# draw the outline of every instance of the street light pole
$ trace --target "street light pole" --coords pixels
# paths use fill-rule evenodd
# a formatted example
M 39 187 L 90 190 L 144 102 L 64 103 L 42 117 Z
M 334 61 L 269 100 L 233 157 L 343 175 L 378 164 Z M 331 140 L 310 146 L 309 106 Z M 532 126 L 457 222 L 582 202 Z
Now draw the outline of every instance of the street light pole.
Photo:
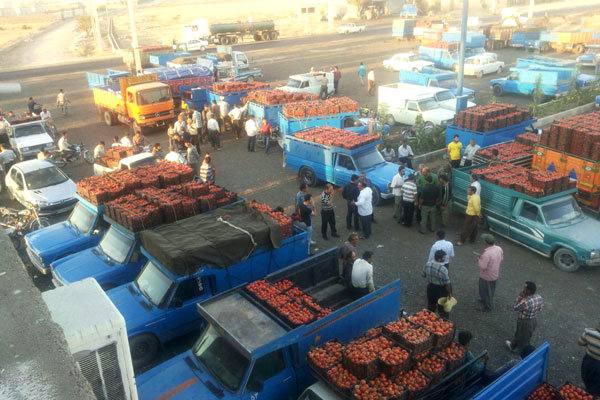
M 97 48 L 97 52 L 101 52 L 103 49 L 103 42 L 101 33 L 99 17 L 97 8 L 97 4 L 96 0 L 90 0 L 90 9 L 92 21 L 94 25 L 94 34 Z
M 139 46 L 136 27 L 135 14 L 135 7 L 134 0 L 127 0 L 129 21 L 130 27 L 131 42 L 131 46 L 133 50 L 134 59 L 136 74 L 141 74 L 142 72 L 141 59 Z
M 531 0 L 529 1 L 528 14 L 528 18 L 529 20 L 533 18 L 534 4 L 535 6 L 535 0 Z
M 459 66 L 457 84 L 457 97 L 461 97 L 463 92 L 464 70 L 465 52 L 467 32 L 468 8 L 468 0 L 463 0 L 463 4 L 461 26 L 461 32 L 459 54 Z

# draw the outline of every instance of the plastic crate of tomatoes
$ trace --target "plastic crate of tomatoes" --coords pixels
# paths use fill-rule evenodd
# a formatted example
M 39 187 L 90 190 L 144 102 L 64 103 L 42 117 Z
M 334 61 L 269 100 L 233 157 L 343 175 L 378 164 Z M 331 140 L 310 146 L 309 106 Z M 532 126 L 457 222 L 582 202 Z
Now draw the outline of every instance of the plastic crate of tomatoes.
M 291 218 L 282 212 L 275 211 L 268 205 L 263 203 L 257 202 L 253 200 L 249 203 L 249 207 L 261 213 L 266 215 L 274 221 L 279 227 L 282 238 L 286 238 L 291 236 L 293 232 L 292 230 L 293 222 Z
M 442 377 L 445 373 L 447 369 L 447 364 L 446 360 L 436 355 L 430 355 L 421 360 L 416 363 L 415 368 L 423 373 L 430 378 L 432 383 L 436 383 L 440 381 Z
M 122 184 L 111 179 L 106 175 L 102 176 L 92 176 L 81 179 L 77 184 L 77 193 L 82 197 L 91 203 L 96 205 L 100 205 L 115 199 L 124 194 L 125 188 Z
M 107 176 L 114 181 L 123 185 L 125 193 L 131 193 L 135 190 L 142 187 L 142 182 L 138 176 L 134 172 L 130 170 L 120 170 L 109 173 Z
M 562 400 L 594 400 L 594 396 L 593 396 L 583 389 L 568 382 L 567 382 L 559 388 L 559 393 Z
M 311 349 L 307 355 L 308 363 L 320 374 L 325 375 L 328 370 L 334 366 L 342 362 L 342 354 L 344 346 L 339 341 L 329 341 L 322 346 Z
M 120 197 L 106 204 L 106 215 L 132 232 L 136 232 L 154 227 L 162 223 L 162 214 L 159 208 L 145 199 L 140 198 L 132 194 Z
M 515 138 L 515 142 L 523 144 L 528 146 L 532 146 L 532 147 L 540 141 L 541 135 L 531 132 L 528 132 L 517 135 Z
M 134 155 L 133 150 L 135 150 L 131 147 L 120 146 L 116 146 L 112 147 L 106 149 L 105 155 L 101 158 L 100 163 L 110 168 L 117 168 L 121 159 Z
M 358 103 L 355 101 L 347 97 L 339 97 L 325 100 L 317 100 L 284 104 L 282 111 L 284 116 L 288 118 L 304 118 L 308 117 L 332 115 L 342 113 L 349 113 L 358 111 Z
M 480 150 L 479 149 L 478 156 L 488 159 L 492 159 L 494 150 L 498 150 L 498 159 L 503 162 L 512 162 L 532 155 L 533 148 L 531 145 L 515 142 L 509 142 L 505 143 L 502 143 L 490 146 Z
M 394 379 L 394 382 L 398 384 L 403 386 L 407 390 L 408 394 L 407 398 L 410 400 L 415 399 L 424 393 L 429 387 L 431 383 L 431 379 L 417 369 L 412 369 L 412 370 L 401 373 Z
M 379 361 L 382 372 L 391 377 L 394 377 L 400 373 L 408 369 L 410 365 L 410 353 L 405 349 L 399 346 L 395 346 L 382 350 L 379 354 Z
M 453 341 L 450 345 L 441 350 L 436 353 L 437 356 L 445 360 L 446 360 L 447 370 L 452 371 L 458 368 L 463 365 L 466 355 L 466 350 L 463 346 Z
M 358 382 L 354 387 L 352 394 L 352 398 L 356 400 L 380 400 L 384 399 L 389 400 L 403 400 L 407 398 L 408 394 L 407 390 L 401 385 L 396 383 L 384 374 L 381 374 L 373 379 L 368 381 L 363 379 Z
M 235 81 L 231 82 L 214 83 L 212 86 L 212 92 L 219 94 L 225 94 L 237 92 L 246 91 L 257 90 L 263 88 L 268 88 L 270 84 L 263 82 L 244 82 Z
M 372 379 L 379 374 L 379 363 L 378 365 L 379 354 L 385 349 L 392 347 L 394 343 L 389 339 L 383 336 L 379 336 L 365 341 L 351 342 L 345 348 L 343 354 L 344 366 L 356 376 L 361 379 Z
M 455 327 L 453 323 L 440 317 L 436 314 L 428 310 L 424 309 L 407 318 L 411 323 L 424 328 L 433 335 L 434 349 L 440 349 L 450 344 L 454 337 L 455 331 Z
M 348 397 L 352 395 L 352 391 L 355 386 L 358 382 L 358 378 L 354 375 L 341 364 L 341 363 L 327 370 L 326 378 L 336 390 L 340 391 L 344 395 Z
M 527 119 L 531 116 L 528 110 L 516 106 L 511 104 L 499 103 L 490 103 L 490 104 L 474 106 L 459 112 L 455 119 L 455 124 L 459 127 L 475 131 L 485 132 L 508 126 L 517 124 Z
M 379 140 L 378 136 L 374 134 L 368 134 L 360 135 L 353 132 L 336 128 L 324 126 L 301 131 L 296 133 L 294 137 L 311 142 L 322 144 L 326 146 L 334 146 L 349 149 L 353 149 L 375 141 Z
M 394 340 L 399 341 L 400 339 L 400 335 L 407 330 L 414 327 L 414 324 L 413 324 L 405 318 L 400 318 L 399 320 L 393 321 L 383 326 L 383 333 Z
M 195 215 L 200 212 L 195 200 L 178 192 L 174 192 L 169 189 L 170 188 L 162 189 L 152 187 L 138 190 L 136 194 L 140 197 L 145 199 L 159 207 L 163 216 L 163 220 L 166 224 Z
M 262 90 L 252 91 L 248 93 L 245 99 L 254 103 L 262 105 L 276 105 L 295 102 L 318 100 L 318 96 L 310 93 L 292 93 L 277 89 L 272 90 Z
M 172 185 L 192 181 L 194 177 L 194 172 L 190 166 L 182 164 L 161 160 L 159 162 L 153 165 L 149 166 L 159 178 L 160 184 L 163 188 Z
M 533 392 L 527 396 L 527 400 L 562 400 L 558 390 L 552 385 L 548 383 L 544 382 L 537 386 Z

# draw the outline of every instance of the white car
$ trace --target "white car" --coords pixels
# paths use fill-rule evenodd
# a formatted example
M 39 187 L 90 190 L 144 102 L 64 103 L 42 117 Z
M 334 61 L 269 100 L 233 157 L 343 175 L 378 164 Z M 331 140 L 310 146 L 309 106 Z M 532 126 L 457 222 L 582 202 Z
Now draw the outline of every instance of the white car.
M 189 41 L 182 43 L 179 44 L 179 49 L 186 51 L 204 51 L 208 48 L 209 42 L 203 39 L 190 39 Z
M 337 28 L 337 32 L 341 34 L 345 34 L 356 33 L 364 32 L 366 29 L 366 25 L 358 25 L 354 23 L 349 23 L 341 25 Z
M 482 54 L 466 58 L 464 66 L 464 75 L 473 76 L 480 78 L 487 74 L 496 73 L 500 73 L 504 70 L 505 64 L 504 62 L 498 60 L 494 53 L 484 53 Z
M 324 73 L 328 80 L 328 96 L 334 92 L 333 72 L 325 72 L 319 71 L 319 72 L 299 74 L 290 76 L 286 85 L 276 88 L 285 91 L 295 93 L 311 93 L 316 95 L 320 95 L 320 84 L 319 79 Z
M 434 66 L 433 62 L 423 60 L 419 59 L 419 55 L 412 53 L 398 53 L 387 59 L 383 61 L 383 65 L 385 69 L 396 71 L 402 71 L 400 70 L 419 72 L 426 67 L 432 67 Z
M 75 197 L 76 187 L 75 183 L 63 172 L 57 167 L 48 161 L 34 160 L 27 160 L 13 165 L 6 174 L 5 183 L 10 196 L 27 208 L 33 206 L 40 215 L 58 214 L 69 211 L 76 205 L 77 201 Z
M 22 161 L 28 158 L 36 157 L 39 152 L 43 150 L 51 150 L 55 148 L 54 142 L 54 138 L 56 134 L 56 129 L 51 123 L 45 122 L 38 119 L 29 120 L 25 122 L 17 122 L 13 121 L 7 132 L 10 144 L 17 157 Z

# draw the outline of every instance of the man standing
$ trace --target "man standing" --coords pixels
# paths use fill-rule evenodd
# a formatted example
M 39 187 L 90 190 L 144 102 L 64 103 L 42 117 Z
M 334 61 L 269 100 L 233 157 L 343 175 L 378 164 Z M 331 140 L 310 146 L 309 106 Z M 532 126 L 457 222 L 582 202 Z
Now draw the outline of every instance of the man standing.
M 407 167 L 412 169 L 412 158 L 414 154 L 412 149 L 410 145 L 407 144 L 405 139 L 400 140 L 400 145 L 398 149 L 398 158 L 399 162 L 407 166 Z
M 581 376 L 587 391 L 594 396 L 600 396 L 600 322 L 595 329 L 587 328 L 578 340 L 578 345 L 586 347 L 586 353 L 583 358 L 581 366 Z
M 443 297 L 447 297 L 452 295 L 452 288 L 447 268 L 444 265 L 444 260 L 446 255 L 443 250 L 437 250 L 434 255 L 434 261 L 427 262 L 424 268 L 422 275 L 427 281 L 427 298 L 428 310 L 435 312 L 437 310 L 441 316 L 446 317 L 448 316 L 438 304 L 438 300 Z
M 460 246 L 468 240 L 473 243 L 477 237 L 479 221 L 481 217 L 481 203 L 480 198 L 476 193 L 476 188 L 471 186 L 467 188 L 467 197 L 468 199 L 465 218 L 459 242 L 457 244 Z
M 328 224 L 331 230 L 331 235 L 334 239 L 340 237 L 337 233 L 333 200 L 333 194 L 334 192 L 332 184 L 326 184 L 323 191 L 321 195 L 321 215 L 322 223 L 321 230 L 322 236 L 324 240 L 328 240 L 327 233 Z
M 250 116 L 252 117 L 249 117 L 245 124 L 245 129 L 248 139 L 247 148 L 248 152 L 254 152 L 255 150 L 256 138 L 257 133 L 258 135 L 258 128 L 256 123 L 254 119 L 254 117 Z
M 448 180 L 447 174 L 440 174 L 439 177 L 440 199 L 438 210 L 441 222 L 442 227 L 446 228 L 449 224 L 449 213 L 451 205 L 450 200 L 451 200 L 450 187 Z
M 544 301 L 542 297 L 536 293 L 537 288 L 535 283 L 527 280 L 524 288 L 517 298 L 512 309 L 518 313 L 516 330 L 512 341 L 504 341 L 510 352 L 514 352 L 530 344 L 530 340 L 537 326 L 537 317 L 543 309 Z
M 374 94 L 375 86 L 375 77 L 374 70 L 370 69 L 367 75 L 367 86 L 369 96 Z
M 359 182 L 358 187 L 360 193 L 355 203 L 357 207 L 358 213 L 361 222 L 363 234 L 363 239 L 368 239 L 371 234 L 371 227 L 373 216 L 372 195 L 372 191 L 370 187 L 366 186 L 363 182 Z
M 325 73 L 323 73 L 318 79 L 318 81 L 320 85 L 320 89 L 319 98 L 323 100 L 327 98 L 328 92 L 328 79 Z
M 433 179 L 431 175 L 427 175 L 425 178 L 426 182 L 419 195 L 419 206 L 421 211 L 420 232 L 421 234 L 425 234 L 427 229 L 432 233 L 436 228 L 436 209 L 439 199 L 439 187 L 433 183 Z M 429 229 L 427 227 L 429 222 Z
M 266 118 L 263 118 L 262 120 L 260 129 L 260 133 L 263 137 L 265 145 L 265 150 L 266 154 L 269 154 L 270 142 L 271 137 L 272 129 Z
M 448 156 L 450 164 L 451 164 L 452 168 L 458 168 L 460 165 L 462 148 L 462 144 L 459 140 L 459 136 L 454 134 L 453 141 L 448 144 L 447 149 Z
M 52 116 L 49 110 L 48 110 L 44 107 L 41 112 L 40 115 L 41 120 L 45 122 L 52 122 Z
M 360 230 L 359 218 L 357 210 L 357 206 L 355 204 L 358 198 L 360 191 L 357 186 L 358 179 L 357 175 L 353 174 L 349 183 L 345 185 L 342 191 L 342 196 L 347 203 L 346 225 L 348 230 L 353 230 L 352 223 L 354 221 L 354 230 Z
M 300 208 L 302 204 L 304 201 L 305 195 L 308 194 L 308 187 L 306 183 L 302 182 L 299 187 L 299 191 L 296 193 L 295 198 L 295 204 L 294 202 L 296 212 L 299 213 Z
M 207 121 L 208 138 L 210 142 L 213 149 L 220 150 L 221 145 L 220 144 L 220 129 L 219 124 L 213 113 L 211 113 L 210 117 Z
M 340 71 L 338 66 L 334 66 L 332 73 L 333 71 L 334 88 L 334 92 L 336 95 L 338 94 L 339 82 L 341 78 L 341 71 Z
M 478 264 L 480 272 L 479 277 L 479 294 L 482 305 L 481 311 L 488 312 L 492 310 L 493 306 L 493 300 L 495 291 L 496 283 L 499 277 L 500 268 L 503 260 L 503 250 L 495 244 L 495 239 L 493 235 L 489 234 L 483 234 L 482 237 L 487 246 L 484 251 L 478 258 Z
M 186 151 L 187 161 L 187 162 L 194 172 L 194 174 L 199 176 L 199 172 L 200 158 L 199 154 L 196 148 L 191 142 L 188 141 L 184 143 L 187 149 Z
M 219 113 L 221 120 L 219 121 L 221 126 L 222 127 L 224 132 L 226 132 L 226 119 L 228 115 L 229 111 L 229 105 L 225 100 L 224 96 L 220 96 L 220 100 L 217 104 L 219 108 Z
M 358 252 L 357 247 L 359 241 L 359 237 L 357 233 L 351 233 L 348 237 L 347 241 L 340 245 L 338 249 L 338 259 L 340 259 L 342 268 L 341 275 L 344 280 L 349 287 L 351 286 L 351 282 L 352 266 L 355 260 L 358 256 Z
M 5 168 L 5 172 L 7 171 L 9 166 L 15 161 L 16 157 L 15 153 L 12 149 L 8 148 L 4 144 L 0 144 L 0 164 Z
M 471 174 L 471 181 L 470 186 L 474 187 L 475 189 L 475 194 L 478 194 L 476 195 L 481 196 L 481 184 L 478 180 L 478 175 L 474 174 Z
M 183 137 L 184 134 L 186 130 L 186 121 L 185 123 L 183 112 L 178 115 L 177 121 L 174 123 L 173 132 L 181 137 Z
M 471 139 L 469 143 L 466 147 L 463 155 L 464 165 L 465 166 L 471 166 L 473 163 L 474 158 L 477 152 L 480 148 L 480 146 L 476 144 L 476 143 L 475 139 Z
M 356 296 L 357 299 L 375 290 L 373 278 L 373 268 L 371 261 L 373 253 L 369 251 L 365 251 L 362 256 L 362 257 L 355 260 L 352 267 L 351 278 L 351 283 L 352 289 Z
M 445 255 L 443 262 L 445 267 L 449 270 L 449 263 L 454 256 L 455 256 L 453 244 L 445 239 L 445 231 L 439 229 L 436 233 L 438 239 L 432 246 L 429 253 L 428 261 L 431 262 L 435 261 L 435 253 L 440 250 L 444 251 Z
M 304 197 L 304 200 L 299 210 L 300 214 L 301 221 L 306 225 L 307 234 L 308 248 L 309 253 L 311 253 L 311 246 L 316 242 L 312 241 L 313 227 L 312 222 L 312 218 L 315 214 L 315 209 L 311 194 L 307 193 Z
M 401 190 L 402 198 L 402 203 L 403 211 L 402 222 L 405 227 L 410 227 L 412 224 L 414 213 L 415 207 L 415 203 L 417 191 L 417 187 L 414 181 L 414 175 L 411 174 L 407 179 L 402 186 Z
M 365 84 L 366 72 L 366 68 L 363 62 L 360 62 L 360 64 L 357 71 L 357 74 L 359 78 L 361 86 L 364 86 Z
M 236 104 L 229 113 L 229 117 L 231 120 L 232 128 L 236 138 L 236 140 L 239 140 L 242 127 L 241 126 L 241 119 L 242 111 L 238 104 Z
M 394 196 L 394 211 L 393 218 L 397 220 L 398 223 L 400 223 L 402 216 L 402 191 L 401 189 L 404 183 L 404 175 L 405 167 L 401 165 L 398 169 L 398 173 L 394 176 L 389 186 Z

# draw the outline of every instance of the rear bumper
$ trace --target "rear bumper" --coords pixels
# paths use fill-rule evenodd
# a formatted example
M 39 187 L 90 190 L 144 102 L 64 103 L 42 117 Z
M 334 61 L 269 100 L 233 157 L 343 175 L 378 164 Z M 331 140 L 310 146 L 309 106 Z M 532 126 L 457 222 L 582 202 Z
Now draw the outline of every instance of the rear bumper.
M 45 275 L 49 273 L 50 271 L 50 267 L 43 264 L 43 263 L 37 254 L 28 246 L 27 245 L 26 250 L 29 259 L 35 268 L 41 273 Z

